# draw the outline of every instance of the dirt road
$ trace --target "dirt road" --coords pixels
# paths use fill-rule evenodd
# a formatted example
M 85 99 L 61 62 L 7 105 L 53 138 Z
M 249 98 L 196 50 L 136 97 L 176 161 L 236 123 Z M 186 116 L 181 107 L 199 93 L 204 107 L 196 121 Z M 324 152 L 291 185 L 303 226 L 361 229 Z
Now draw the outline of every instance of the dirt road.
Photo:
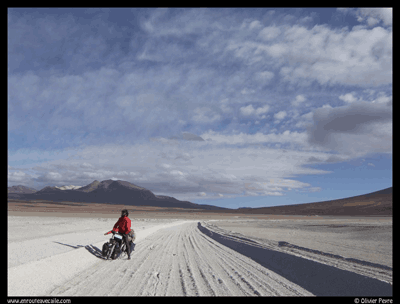
M 113 261 L 100 261 L 72 280 L 63 284 L 52 291 L 50 295 L 129 295 L 214 296 L 254 295 L 297 296 L 312 294 L 237 252 L 223 246 L 200 231 L 196 222 L 191 222 L 158 231 L 137 244 L 131 260 L 124 259 Z
M 127 260 L 126 255 L 114 261 L 106 261 L 101 256 L 101 242 L 62 254 L 46 258 L 37 262 L 32 262 L 9 269 L 9 279 L 12 292 L 17 295 L 19 290 L 30 290 L 31 294 L 54 296 L 94 295 L 99 296 L 147 296 L 151 295 L 164 296 L 291 296 L 336 295 L 392 295 L 392 287 L 389 283 L 391 270 L 379 269 L 370 265 L 354 268 L 352 262 L 330 257 L 315 258 L 312 253 L 288 246 L 277 246 L 273 243 L 262 243 L 238 236 L 203 222 L 193 221 L 180 221 L 157 227 L 150 228 L 136 243 L 136 247 L 131 260 Z M 66 273 L 79 262 L 81 270 L 57 280 L 57 263 L 71 264 L 65 268 Z M 40 285 L 31 284 L 33 279 L 39 283 L 38 276 L 34 274 L 35 269 L 47 269 L 48 273 L 42 275 L 41 282 L 47 281 L 47 289 L 40 289 Z M 378 270 L 384 273 L 378 277 L 372 277 L 370 273 Z M 27 284 L 26 288 L 14 284 Z M 22 275 L 18 277 L 21 272 L 25 280 L 21 283 Z

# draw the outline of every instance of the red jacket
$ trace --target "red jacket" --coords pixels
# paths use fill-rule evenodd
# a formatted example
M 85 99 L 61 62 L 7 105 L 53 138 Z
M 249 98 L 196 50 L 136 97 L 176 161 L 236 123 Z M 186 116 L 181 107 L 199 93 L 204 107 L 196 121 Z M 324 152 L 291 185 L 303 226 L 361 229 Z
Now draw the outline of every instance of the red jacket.
M 131 221 L 128 217 L 124 216 L 122 217 L 120 217 L 116 224 L 114 226 L 113 230 L 118 232 L 122 234 L 126 234 L 130 232 L 131 228 Z

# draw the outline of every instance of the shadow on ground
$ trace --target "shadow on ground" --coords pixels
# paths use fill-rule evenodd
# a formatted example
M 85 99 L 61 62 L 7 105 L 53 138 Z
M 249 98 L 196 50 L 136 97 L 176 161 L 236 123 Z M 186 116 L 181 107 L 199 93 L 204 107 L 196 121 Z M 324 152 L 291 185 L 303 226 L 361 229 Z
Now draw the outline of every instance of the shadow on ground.
M 92 244 L 83 246 L 84 245 L 72 245 L 66 244 L 59 242 L 54 241 L 52 242 L 57 243 L 66 246 L 76 249 L 83 248 L 83 247 L 87 250 L 92 254 L 97 257 L 103 259 L 102 253 L 100 249 L 93 245 Z
M 273 271 L 279 275 L 296 284 L 317 296 L 392 296 L 392 286 L 387 283 L 355 273 L 292 255 L 285 253 L 263 248 L 229 239 L 222 235 L 209 230 L 198 223 L 198 229 L 203 233 L 221 244 L 234 250 L 252 259 L 264 267 Z

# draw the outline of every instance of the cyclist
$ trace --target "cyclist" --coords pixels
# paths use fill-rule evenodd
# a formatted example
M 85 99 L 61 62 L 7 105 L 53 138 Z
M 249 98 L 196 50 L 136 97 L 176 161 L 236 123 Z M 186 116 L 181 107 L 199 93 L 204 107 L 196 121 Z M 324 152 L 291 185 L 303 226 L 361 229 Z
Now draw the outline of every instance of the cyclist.
M 105 233 L 105 235 L 110 233 L 113 232 L 118 232 L 123 235 L 123 241 L 125 242 L 128 258 L 129 261 L 131 259 L 130 254 L 131 252 L 130 243 L 134 241 L 136 237 L 135 233 L 133 229 L 131 229 L 131 221 L 128 217 L 129 213 L 127 209 L 123 209 L 121 212 L 121 216 L 114 226 L 112 231 Z

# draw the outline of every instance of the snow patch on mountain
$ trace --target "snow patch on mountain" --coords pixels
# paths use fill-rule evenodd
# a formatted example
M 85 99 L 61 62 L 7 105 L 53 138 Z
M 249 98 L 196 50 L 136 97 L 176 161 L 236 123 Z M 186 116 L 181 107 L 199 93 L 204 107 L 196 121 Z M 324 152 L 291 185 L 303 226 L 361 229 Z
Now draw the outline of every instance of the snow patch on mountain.
M 83 186 L 78 186 L 71 185 L 67 186 L 60 186 L 62 187 L 55 186 L 55 188 L 62 190 L 73 190 L 81 188 Z

